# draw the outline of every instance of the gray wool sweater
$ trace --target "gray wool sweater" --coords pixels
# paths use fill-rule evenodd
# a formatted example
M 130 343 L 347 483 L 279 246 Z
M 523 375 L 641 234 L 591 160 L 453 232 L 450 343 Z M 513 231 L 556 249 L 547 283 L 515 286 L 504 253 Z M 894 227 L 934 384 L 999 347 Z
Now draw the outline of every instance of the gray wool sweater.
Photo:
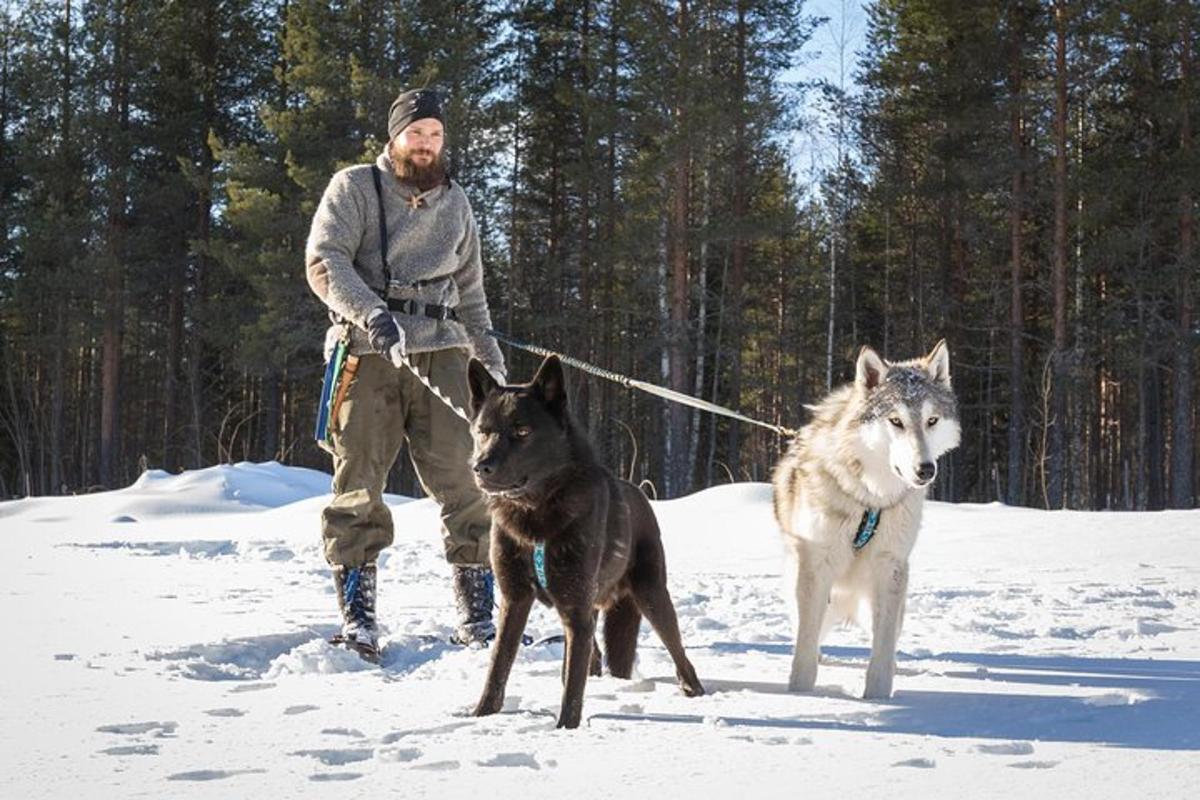
M 477 226 L 466 195 L 455 181 L 421 193 L 395 178 L 390 159 L 385 151 L 375 161 L 381 171 L 388 237 L 388 261 L 392 282 L 391 298 L 410 298 L 422 303 L 451 306 L 465 325 L 486 329 L 492 326 L 485 294 Z M 362 164 L 343 169 L 332 176 L 314 216 L 306 247 L 307 279 L 312 290 L 330 309 L 351 323 L 350 352 L 359 355 L 372 352 L 364 327 L 373 310 L 387 306 L 378 293 L 386 284 L 381 257 L 378 204 L 370 165 Z M 504 359 L 494 339 L 484 335 L 471 335 L 457 322 L 395 312 L 394 317 L 405 332 L 407 351 L 412 353 L 467 346 L 493 374 L 505 374 Z M 341 333 L 342 326 L 334 324 L 327 333 L 327 353 Z M 420 205 L 414 208 L 409 199 L 417 192 Z

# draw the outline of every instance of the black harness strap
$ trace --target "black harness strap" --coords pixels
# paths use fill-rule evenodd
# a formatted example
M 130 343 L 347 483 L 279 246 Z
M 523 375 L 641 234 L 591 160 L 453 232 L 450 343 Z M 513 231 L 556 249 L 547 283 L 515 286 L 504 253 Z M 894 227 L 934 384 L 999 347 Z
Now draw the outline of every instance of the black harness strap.
M 387 290 L 391 280 L 390 268 L 387 260 L 388 240 L 385 209 L 383 199 L 381 172 L 376 164 L 372 164 L 371 169 L 377 198 L 379 217 L 379 230 L 381 250 L 381 262 L 385 281 L 383 295 L 386 299 Z
M 447 320 L 458 321 L 458 317 L 454 308 L 449 306 L 433 304 L 425 304 L 409 299 L 390 298 L 386 300 L 389 310 L 396 311 L 410 315 L 427 317 L 438 320 Z

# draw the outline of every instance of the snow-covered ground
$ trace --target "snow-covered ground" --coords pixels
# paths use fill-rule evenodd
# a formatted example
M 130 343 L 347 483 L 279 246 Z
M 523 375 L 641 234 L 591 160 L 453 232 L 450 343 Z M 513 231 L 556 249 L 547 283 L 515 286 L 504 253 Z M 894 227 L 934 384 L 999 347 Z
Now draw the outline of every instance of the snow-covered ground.
M 452 601 L 433 503 L 389 496 L 398 536 L 380 571 L 380 615 L 387 632 L 381 670 L 323 642 L 335 629 L 336 601 L 319 546 L 319 511 L 328 499 L 328 475 L 271 463 L 216 467 L 177 476 L 149 472 L 128 489 L 80 498 L 37 498 L 0 504 L 1 609 L 9 627 L 0 683 L 0 797 L 300 797 L 337 791 L 341 796 L 447 796 L 465 789 L 531 797 L 844 797 L 1195 797 L 1200 790 L 1200 511 L 1151 513 L 1051 513 L 986 505 L 931 504 L 916 552 L 895 697 L 886 703 L 860 700 L 869 641 L 857 629 L 835 631 L 825 645 L 817 692 L 800 696 L 786 692 L 791 637 L 768 485 L 739 483 L 656 505 L 666 540 L 671 586 L 688 650 L 709 695 L 689 700 L 677 691 L 667 653 L 644 624 L 637 680 L 590 679 L 579 731 L 554 730 L 560 692 L 558 645 L 525 649 L 513 669 L 505 714 L 479 720 L 466 715 L 482 688 L 488 653 L 428 642 L 451 631 Z M 558 631 L 553 613 L 539 607 L 529 621 L 534 637 Z

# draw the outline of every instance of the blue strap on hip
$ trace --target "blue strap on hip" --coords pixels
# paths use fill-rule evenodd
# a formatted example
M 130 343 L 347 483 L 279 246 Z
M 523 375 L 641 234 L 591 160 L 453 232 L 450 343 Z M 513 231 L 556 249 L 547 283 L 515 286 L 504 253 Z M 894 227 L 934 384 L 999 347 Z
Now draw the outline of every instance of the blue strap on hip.
M 545 590 L 548 589 L 545 568 L 545 543 L 539 542 L 534 546 L 533 558 L 535 573 L 538 584 Z

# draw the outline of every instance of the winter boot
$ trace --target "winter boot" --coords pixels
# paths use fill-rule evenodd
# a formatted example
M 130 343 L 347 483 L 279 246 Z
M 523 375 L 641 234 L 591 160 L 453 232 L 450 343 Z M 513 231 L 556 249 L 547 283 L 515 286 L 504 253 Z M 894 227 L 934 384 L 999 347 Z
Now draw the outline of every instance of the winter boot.
M 456 644 L 471 646 L 485 646 L 495 638 L 496 632 L 493 620 L 493 575 L 489 567 L 453 565 L 453 578 L 456 603 L 459 622 L 450 640 Z
M 355 651 L 368 662 L 379 663 L 378 640 L 378 631 L 375 612 L 377 567 L 373 562 L 357 568 L 335 566 L 333 570 L 339 606 L 343 622 L 342 633 L 330 641 Z

